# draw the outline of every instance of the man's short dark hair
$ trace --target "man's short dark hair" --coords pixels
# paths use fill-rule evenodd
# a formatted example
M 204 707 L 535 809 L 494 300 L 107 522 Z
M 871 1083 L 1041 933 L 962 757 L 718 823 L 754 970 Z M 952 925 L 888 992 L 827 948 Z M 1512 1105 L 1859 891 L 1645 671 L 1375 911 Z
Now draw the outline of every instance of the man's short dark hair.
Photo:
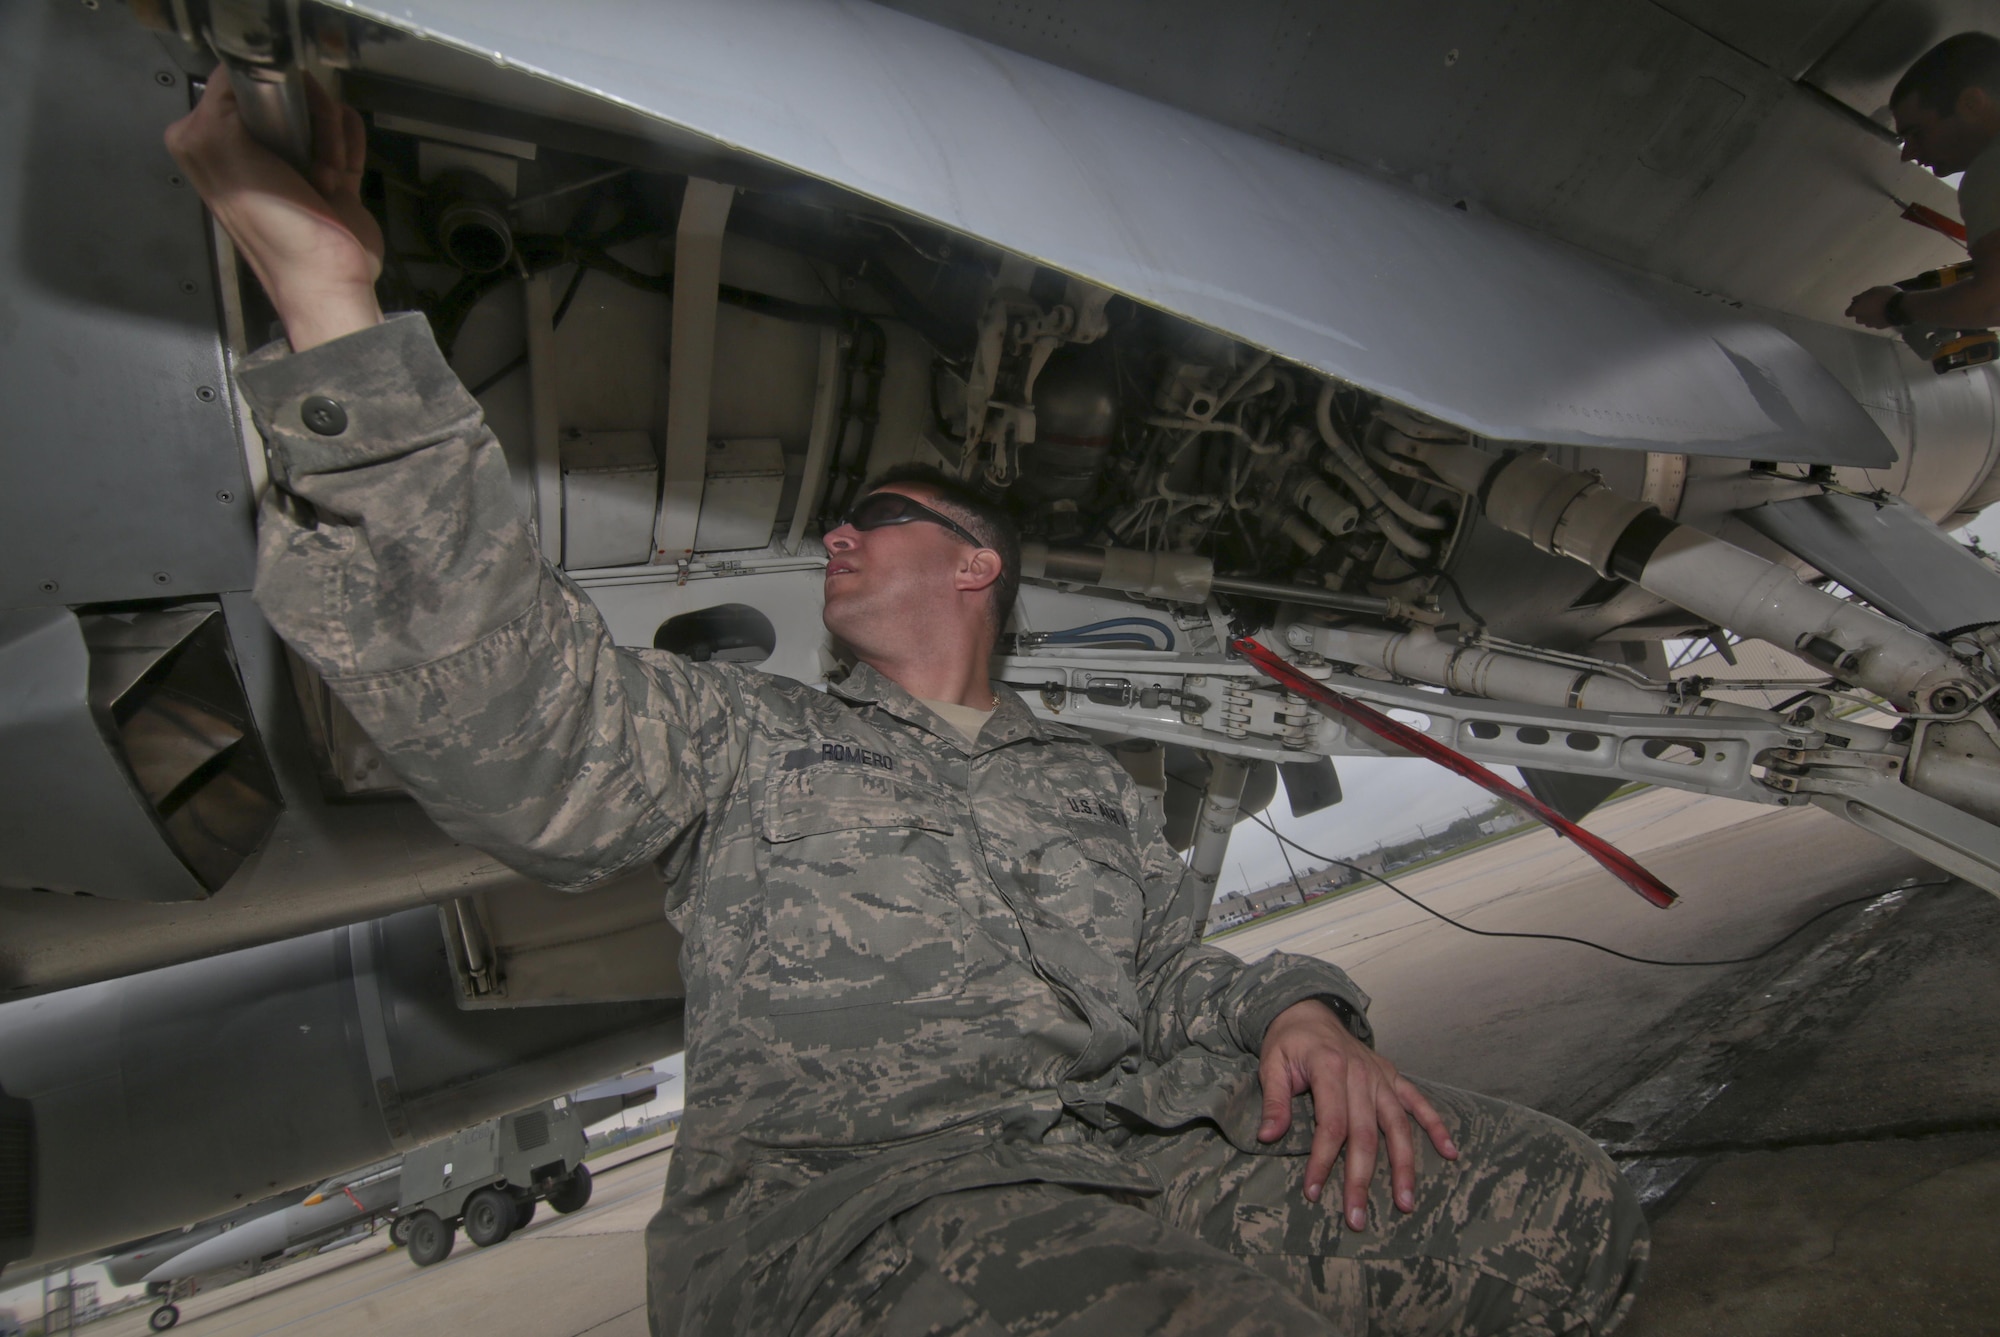
M 998 553 L 1002 564 L 1001 573 L 990 588 L 992 614 L 996 630 L 1003 629 L 1015 603 L 1020 582 L 1020 544 L 1017 528 L 1006 511 L 971 485 L 935 467 L 923 464 L 908 464 L 891 467 L 866 483 L 862 496 L 892 485 L 915 485 L 927 491 L 938 510 L 965 525 L 983 545 Z
M 1947 38 L 1923 54 L 1902 77 L 1893 90 L 1889 104 L 1892 108 L 1912 98 L 1935 114 L 1950 115 L 1964 89 L 1977 86 L 2000 100 L 2000 38 L 1983 32 L 1965 32 Z

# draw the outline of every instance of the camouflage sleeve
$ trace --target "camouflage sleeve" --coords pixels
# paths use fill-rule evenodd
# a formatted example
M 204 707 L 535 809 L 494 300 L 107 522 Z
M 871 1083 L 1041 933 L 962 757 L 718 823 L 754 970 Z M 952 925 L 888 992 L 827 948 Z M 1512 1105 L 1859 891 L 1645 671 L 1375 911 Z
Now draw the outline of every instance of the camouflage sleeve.
M 1365 1042 L 1372 1042 L 1367 995 L 1338 967 L 1313 957 L 1276 952 L 1250 965 L 1222 948 L 1203 944 L 1196 935 L 1196 922 L 1205 922 L 1207 907 L 1189 904 L 1188 896 L 1201 894 L 1196 881 L 1165 840 L 1156 804 L 1136 794 L 1133 803 L 1142 815 L 1135 829 L 1145 870 L 1145 911 L 1139 954 L 1139 992 L 1145 1008 L 1143 1036 L 1147 1056 L 1163 1063 L 1186 1046 L 1256 1054 L 1270 1023 L 1286 1008 L 1310 998 L 1337 1000 L 1351 1011 L 1350 1029 Z
M 584 886 L 653 856 L 699 819 L 740 756 L 742 707 L 729 680 L 668 656 L 618 650 L 588 598 L 542 560 L 513 499 L 506 462 L 478 407 L 445 362 L 422 315 L 409 315 L 299 354 L 259 353 L 238 379 L 269 447 L 275 489 L 261 509 L 256 601 L 273 626 L 352 711 L 412 793 L 444 830 L 538 880 L 563 889 Z

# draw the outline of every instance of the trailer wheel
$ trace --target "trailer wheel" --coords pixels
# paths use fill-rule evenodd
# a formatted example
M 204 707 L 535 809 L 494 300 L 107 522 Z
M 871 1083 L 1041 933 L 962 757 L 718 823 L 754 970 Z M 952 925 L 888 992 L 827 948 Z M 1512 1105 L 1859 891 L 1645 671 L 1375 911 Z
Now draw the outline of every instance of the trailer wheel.
M 532 1196 L 517 1201 L 515 1218 L 512 1229 L 517 1232 L 529 1225 L 534 1218 L 537 1208 L 537 1202 Z
M 517 1209 L 512 1199 L 498 1189 L 484 1188 L 473 1193 L 466 1201 L 463 1213 L 463 1223 L 467 1239 L 475 1245 L 484 1248 L 500 1244 L 511 1234 Z
M 403 1220 L 409 1258 L 418 1267 L 426 1267 L 441 1261 L 451 1253 L 455 1240 L 455 1231 L 431 1211 L 421 1209 Z
M 409 1222 L 408 1218 L 399 1217 L 391 1219 L 388 1229 L 388 1235 L 392 1244 L 399 1247 L 406 1247 L 409 1243 L 408 1232 Z
M 592 1190 L 592 1176 L 587 1166 L 580 1162 L 547 1198 L 549 1205 L 559 1213 L 568 1214 L 579 1210 L 589 1203 Z
M 174 1304 L 166 1304 L 152 1312 L 148 1320 L 149 1328 L 155 1332 L 163 1332 L 175 1326 L 180 1319 L 180 1312 Z

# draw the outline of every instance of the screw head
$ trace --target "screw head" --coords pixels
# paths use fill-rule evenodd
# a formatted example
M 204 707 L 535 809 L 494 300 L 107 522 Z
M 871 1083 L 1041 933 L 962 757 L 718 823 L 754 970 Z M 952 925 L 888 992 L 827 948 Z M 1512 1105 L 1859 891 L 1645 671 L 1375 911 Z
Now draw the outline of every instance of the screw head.
M 192 280 L 182 280 L 179 285 L 180 290 L 185 294 L 192 295 L 198 291 L 198 284 Z
M 152 579 L 155 584 L 163 586 L 171 583 L 172 578 L 169 572 L 163 571 L 157 571 L 152 575 Z
M 235 499 L 234 491 L 226 488 L 218 490 L 215 494 L 215 498 L 218 502 L 226 505 L 232 503 Z
M 177 81 L 175 76 L 172 72 L 165 70 L 155 71 L 154 78 L 155 83 L 162 87 L 173 87 Z
M 60 588 L 59 583 L 53 580 L 45 580 L 40 583 L 39 588 L 42 593 L 47 594 L 54 594 L 58 592 Z
M 198 400 L 205 403 L 214 402 L 218 397 L 218 393 L 214 387 L 203 385 L 196 388 L 195 395 Z
M 171 188 L 184 188 L 186 184 L 185 178 L 180 173 L 171 173 L 167 178 L 167 182 Z

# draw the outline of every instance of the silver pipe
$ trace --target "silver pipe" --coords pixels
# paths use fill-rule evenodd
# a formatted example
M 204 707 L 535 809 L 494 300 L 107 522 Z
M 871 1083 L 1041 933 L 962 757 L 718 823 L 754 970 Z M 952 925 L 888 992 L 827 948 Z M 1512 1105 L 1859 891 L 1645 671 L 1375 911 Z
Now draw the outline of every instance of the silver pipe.
M 1426 530 L 1441 531 L 1450 529 L 1450 523 L 1420 511 L 1408 503 L 1385 482 L 1354 446 L 1341 436 L 1332 424 L 1331 409 L 1335 387 L 1330 381 L 1323 386 L 1315 408 L 1315 422 L 1322 440 L 1333 454 L 1337 471 L 1345 482 L 1357 489 L 1361 499 L 1389 512 L 1407 524 Z M 1429 557 L 1429 546 L 1406 531 L 1399 538 L 1394 538 L 1388 515 L 1370 515 L 1401 549 L 1420 560 Z M 1412 551 L 1413 546 L 1424 548 L 1421 553 Z
M 1652 507 L 1613 492 L 1597 480 L 1526 453 L 1503 461 L 1465 444 L 1412 440 L 1405 449 L 1450 485 L 1485 497 L 1486 517 L 1501 528 L 1527 538 L 1544 550 L 1585 562 L 1605 576 L 1624 579 L 1712 623 L 1794 652 L 1904 709 L 1936 710 L 1931 698 L 1942 691 L 1958 702 L 1978 694 L 1971 670 L 1958 662 L 1944 645 L 1881 614 L 1800 582 L 1789 569 L 1694 528 L 1664 518 Z
M 1387 615 L 1392 612 L 1396 602 L 1386 597 L 1333 591 L 1307 586 L 1243 577 L 1216 575 L 1211 578 L 1210 587 L 1214 592 L 1266 599 L 1348 612 Z
M 1676 700 L 1665 687 L 1647 688 L 1618 676 L 1616 668 L 1558 664 L 1477 644 L 1459 644 L 1442 641 L 1425 631 L 1402 632 L 1356 627 L 1325 628 L 1296 623 L 1286 634 L 1293 648 L 1310 650 L 1336 662 L 1364 666 L 1469 695 L 1512 702 L 1627 714 L 1708 714 L 1770 719 L 1769 713 L 1727 702 L 1699 701 L 1686 711 L 1676 711 Z
M 1357 613 L 1392 615 L 1409 606 L 1385 597 L 1346 593 L 1253 578 L 1214 574 L 1210 558 L 1193 554 L 1155 553 L 1127 549 L 1095 547 L 1055 548 L 1032 540 L 1021 544 L 1021 577 L 1135 593 L 1172 602 L 1204 603 L 1213 591 Z

